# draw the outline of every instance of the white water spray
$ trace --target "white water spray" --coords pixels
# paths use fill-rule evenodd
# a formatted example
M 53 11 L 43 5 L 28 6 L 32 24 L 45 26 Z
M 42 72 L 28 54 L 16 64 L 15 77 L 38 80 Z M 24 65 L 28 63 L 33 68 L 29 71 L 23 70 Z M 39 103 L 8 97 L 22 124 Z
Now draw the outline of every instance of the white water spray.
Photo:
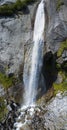
M 36 16 L 35 20 L 34 31 L 33 40 L 34 44 L 33 48 L 32 57 L 31 69 L 30 76 L 29 85 L 26 91 L 26 95 L 25 93 L 26 98 L 25 105 L 28 106 L 32 105 L 33 104 L 36 97 L 38 84 L 39 80 L 39 76 L 41 71 L 42 65 L 43 54 L 42 51 L 43 53 L 44 39 L 44 34 L 43 36 L 44 32 L 45 24 L 45 20 L 44 5 L 45 7 L 43 0 L 42 0 L 39 5 L 38 7 Z

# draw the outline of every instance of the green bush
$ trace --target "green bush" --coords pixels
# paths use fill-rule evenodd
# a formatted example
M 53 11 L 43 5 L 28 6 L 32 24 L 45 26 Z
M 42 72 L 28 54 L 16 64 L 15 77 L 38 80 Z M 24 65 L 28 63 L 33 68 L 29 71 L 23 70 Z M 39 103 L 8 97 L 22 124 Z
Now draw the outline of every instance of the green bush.
M 17 12 L 18 11 L 22 10 L 26 7 L 27 7 L 28 4 L 30 4 L 36 0 L 17 0 L 14 4 L 4 5 L 0 6 L 0 15 L 4 16 L 8 15 L 7 16 L 11 15 L 10 16 Z
M 0 84 L 2 84 L 5 89 L 7 89 L 13 85 L 13 77 L 8 78 L 10 77 L 8 77 L 4 74 L 0 73 Z

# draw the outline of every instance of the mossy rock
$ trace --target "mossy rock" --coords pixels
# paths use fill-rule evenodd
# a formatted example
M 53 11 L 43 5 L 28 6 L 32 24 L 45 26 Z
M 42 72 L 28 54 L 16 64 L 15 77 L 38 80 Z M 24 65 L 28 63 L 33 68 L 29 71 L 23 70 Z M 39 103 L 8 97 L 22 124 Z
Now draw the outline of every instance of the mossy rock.
M 60 43 L 60 48 L 58 49 L 57 56 L 60 57 L 61 57 L 64 50 L 67 49 L 67 38 L 66 40 Z
M 2 84 L 4 88 L 5 90 L 6 88 L 6 90 L 12 86 L 13 86 L 18 83 L 20 82 L 19 78 L 17 78 L 14 76 L 9 77 L 2 73 L 0 73 L 0 84 Z
M 6 116 L 8 112 L 5 102 L 3 97 L 0 97 L 0 121 L 2 121 Z
M 54 95 L 56 95 L 59 91 L 63 92 L 67 91 L 67 74 L 64 72 L 60 71 L 59 73 L 62 77 L 63 79 L 61 83 L 53 83 L 54 91 Z
M 64 4 L 63 0 L 57 0 L 56 9 L 57 11 L 61 9 L 60 8 L 63 4 L 64 6 Z

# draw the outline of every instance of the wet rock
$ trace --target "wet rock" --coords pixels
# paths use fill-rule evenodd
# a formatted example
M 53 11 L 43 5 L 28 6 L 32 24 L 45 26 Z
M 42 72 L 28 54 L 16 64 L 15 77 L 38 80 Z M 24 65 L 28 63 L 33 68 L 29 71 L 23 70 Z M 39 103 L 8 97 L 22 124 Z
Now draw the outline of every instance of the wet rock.
M 9 98 L 13 97 L 14 98 L 16 102 L 21 104 L 22 103 L 23 95 L 23 84 L 19 82 L 19 83 L 16 84 L 8 89 L 8 97 L 11 97 Z
M 6 129 L 11 130 L 13 129 L 14 122 L 16 121 L 16 118 L 18 118 L 19 112 L 17 111 L 19 107 L 14 101 L 10 101 L 10 104 L 7 105 L 8 113 L 4 120 L 0 123 L 0 130 L 5 130 L 3 129 L 8 130 Z
M 21 116 L 21 119 L 19 123 L 18 121 L 16 127 L 20 129 L 18 130 L 27 130 L 27 128 L 30 130 L 59 130 L 63 129 L 66 130 L 67 119 L 66 118 L 67 114 L 67 110 L 66 108 L 67 104 L 66 99 L 67 101 L 67 96 L 64 96 L 67 94 L 64 94 L 58 93 L 55 98 L 53 98 L 49 101 L 48 102 L 45 107 L 44 105 L 38 106 L 32 107 L 32 106 L 28 108 L 25 110 L 24 111 L 25 116 L 23 116 L 25 117 Z M 25 119 L 25 122 L 22 122 L 23 118 Z M 32 116 L 31 114 L 31 110 L 33 110 L 32 112 Z M 21 125 L 20 123 L 21 121 Z

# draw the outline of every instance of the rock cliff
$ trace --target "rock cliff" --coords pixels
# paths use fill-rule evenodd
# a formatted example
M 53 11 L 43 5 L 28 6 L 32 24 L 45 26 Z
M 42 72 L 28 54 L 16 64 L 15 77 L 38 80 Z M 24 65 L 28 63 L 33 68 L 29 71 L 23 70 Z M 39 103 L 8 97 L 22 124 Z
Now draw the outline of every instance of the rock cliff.
M 31 56 L 33 45 L 33 40 L 32 42 L 33 36 L 33 30 L 36 12 L 37 7 L 40 1 L 33 1 L 33 3 L 28 4 L 29 0 L 24 6 L 22 1 L 21 6 L 22 4 L 21 8 L 19 3 L 19 8 L 17 2 L 20 2 L 20 0 L 0 0 L 0 97 L 2 97 L 8 94 L 7 98 L 16 99 L 18 100 L 16 100 L 18 103 L 19 97 L 21 91 L 22 94 L 23 90 L 23 86 L 27 84 L 29 80 L 29 76 L 31 63 Z M 57 90 L 64 91 L 62 92 L 66 91 L 67 81 L 67 36 L 67 0 L 44 0 L 46 4 L 45 10 L 44 10 L 46 13 L 46 24 L 44 36 L 44 43 L 43 58 L 42 77 L 41 77 L 45 82 L 47 91 L 50 87 L 52 87 L 53 86 L 55 90 L 55 94 L 59 91 Z M 41 84 L 40 87 L 43 86 L 43 87 L 45 86 L 40 83 Z

